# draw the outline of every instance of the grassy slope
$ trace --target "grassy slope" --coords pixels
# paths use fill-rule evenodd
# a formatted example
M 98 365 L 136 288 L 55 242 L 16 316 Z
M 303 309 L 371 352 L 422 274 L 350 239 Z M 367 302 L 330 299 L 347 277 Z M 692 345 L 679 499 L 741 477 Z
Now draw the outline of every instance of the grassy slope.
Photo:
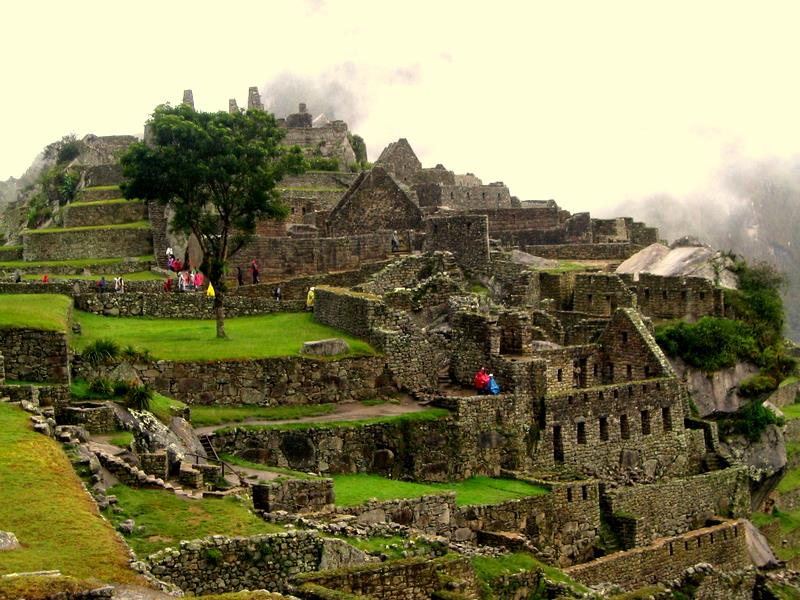
M 37 294 L 1 294 L 0 299 L 0 327 L 19 327 L 59 331 L 65 331 L 67 327 L 67 320 L 71 304 L 71 299 L 63 295 Z
M 273 357 L 298 355 L 303 342 L 341 336 L 348 343 L 354 355 L 366 355 L 375 353 L 366 342 L 346 335 L 338 330 L 316 323 L 310 313 L 279 313 L 263 316 L 228 318 L 225 322 L 228 339 L 216 339 L 215 334 L 215 320 L 182 320 L 108 317 L 76 311 L 73 316 L 82 325 L 82 335 L 71 337 L 71 343 L 80 350 L 93 341 L 104 338 L 116 340 L 121 346 L 131 345 L 138 350 L 150 350 L 155 358 L 183 361 Z
M 140 558 L 167 547 L 176 545 L 180 540 L 196 539 L 211 535 L 246 536 L 284 531 L 282 527 L 268 523 L 255 516 L 244 503 L 233 498 L 219 499 L 187 500 L 167 491 L 135 489 L 120 484 L 109 489 L 109 493 L 117 496 L 121 513 L 108 512 L 108 516 L 115 525 L 129 518 L 133 518 L 138 526 L 143 526 L 145 530 L 126 537 L 129 544 Z
M 275 420 L 296 419 L 312 416 L 318 416 L 328 414 L 336 408 L 336 404 L 330 403 L 325 404 L 265 407 L 255 406 L 221 406 L 213 405 L 207 406 L 199 405 L 191 407 L 191 423 L 196 427 L 225 423 L 240 422 L 250 419 Z
M 376 475 L 362 474 L 333 476 L 337 506 L 352 506 L 361 504 L 372 498 L 383 500 L 403 498 L 416 498 L 424 495 L 443 493 L 449 491 L 456 491 L 456 503 L 460 506 L 498 503 L 507 500 L 548 493 L 546 489 L 521 481 L 506 479 L 497 479 L 486 477 L 476 477 L 457 483 L 434 483 L 424 484 L 387 479 Z
M 71 465 L 57 444 L 50 439 L 30 430 L 29 415 L 13 405 L 0 403 L 0 481 L 2 485 L 0 496 L 0 522 L 2 529 L 14 532 L 23 545 L 22 549 L 0 553 L 0 574 L 12 572 L 58 569 L 64 574 L 82 578 L 92 577 L 107 581 L 134 583 L 140 580 L 128 567 L 128 556 L 125 548 L 109 524 L 98 515 L 94 504 L 84 490 Z

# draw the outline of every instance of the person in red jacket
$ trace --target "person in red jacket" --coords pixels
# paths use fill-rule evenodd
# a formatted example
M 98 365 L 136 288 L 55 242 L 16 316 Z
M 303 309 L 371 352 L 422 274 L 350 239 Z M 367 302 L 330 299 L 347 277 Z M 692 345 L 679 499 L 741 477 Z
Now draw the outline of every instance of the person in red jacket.
M 476 391 L 478 395 L 482 395 L 486 394 L 486 388 L 489 381 L 489 376 L 485 368 L 486 367 L 481 367 L 476 373 L 474 377 L 473 384 Z

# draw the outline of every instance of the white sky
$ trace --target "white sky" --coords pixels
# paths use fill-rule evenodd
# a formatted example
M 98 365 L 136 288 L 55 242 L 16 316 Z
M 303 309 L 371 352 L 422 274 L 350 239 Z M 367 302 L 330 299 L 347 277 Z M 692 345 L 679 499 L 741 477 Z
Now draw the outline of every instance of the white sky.
M 245 107 L 249 85 L 261 88 L 282 73 L 320 80 L 340 80 L 357 99 L 360 117 L 350 127 L 366 139 L 371 161 L 391 141 L 407 136 L 425 167 L 440 163 L 457 172 L 474 172 L 486 182 L 501 180 L 521 199 L 554 198 L 569 210 L 592 210 L 628 199 L 662 192 L 679 195 L 707 187 L 726 153 L 755 157 L 795 155 L 800 147 L 799 2 L 644 1 L 414 2 L 182 1 L 65 1 L 5 0 L 0 5 L 2 88 L 0 95 L 0 179 L 21 175 L 43 146 L 67 134 L 140 134 L 145 120 L 159 102 L 180 103 L 183 89 L 192 88 L 198 110 L 226 110 L 230 96 Z

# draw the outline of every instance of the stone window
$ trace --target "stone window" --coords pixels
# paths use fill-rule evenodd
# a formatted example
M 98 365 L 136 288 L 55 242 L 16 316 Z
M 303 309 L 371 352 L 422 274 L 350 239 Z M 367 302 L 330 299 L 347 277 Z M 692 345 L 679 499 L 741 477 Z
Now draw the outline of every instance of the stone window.
M 670 407 L 662 407 L 661 411 L 662 413 L 662 423 L 663 431 L 672 431 L 672 424 L 671 411 Z
M 588 487 L 587 485 L 583 485 L 582 488 L 582 499 L 584 500 L 588 500 Z
M 591 306 L 593 298 L 593 295 L 591 294 L 587 294 L 587 301 L 590 306 Z
M 619 392 L 618 389 L 614 389 L 613 392 L 613 396 L 616 400 L 619 396 Z
M 670 556 L 674 555 L 674 551 L 673 544 L 671 541 L 669 544 L 669 554 Z
M 666 300 L 668 297 L 667 290 L 663 290 L 662 293 L 662 299 Z
M 651 433 L 650 422 L 650 414 L 649 410 L 641 410 L 641 427 L 643 435 L 648 435 Z
M 553 445 L 554 461 L 558 463 L 563 463 L 564 459 L 563 445 L 562 441 L 561 432 L 561 426 L 557 424 L 553 424 Z
M 572 502 L 573 499 L 572 488 L 567 487 L 567 500 L 568 502 Z
M 681 293 L 681 297 L 682 301 L 686 301 L 688 297 L 688 294 L 686 290 L 682 290 Z
M 626 440 L 630 438 L 630 432 L 628 420 L 627 415 L 624 414 L 620 416 L 620 431 L 621 439 Z
M 480 193 L 482 194 L 482 199 L 485 200 L 486 196 L 485 192 Z
M 626 364 L 626 376 L 628 380 L 631 380 L 632 378 L 632 365 L 628 364 L 627 366 Z
M 614 376 L 614 364 L 609 362 L 608 367 L 608 374 L 609 380 L 613 382 Z
M 649 378 L 650 374 L 650 369 L 649 365 L 645 365 L 644 368 L 644 376 L 645 378 Z
M 560 367 L 558 370 L 557 368 L 557 381 L 560 382 L 562 381 L 563 375 L 563 371 Z
M 599 433 L 601 441 L 607 441 L 609 438 L 608 421 L 606 416 L 599 416 Z
M 627 343 L 628 341 L 628 332 L 623 331 L 622 333 L 621 331 L 621 337 L 622 343 Z
M 598 374 L 598 367 L 597 363 L 594 363 L 593 366 L 593 376 L 596 378 Z
M 702 302 L 705 298 L 705 292 L 701 291 L 700 293 L 699 291 L 699 298 Z
M 573 397 L 574 396 L 570 395 L 568 397 L 568 404 L 570 404 L 570 406 L 573 402 Z
M 579 422 L 575 425 L 577 425 L 577 432 L 576 430 L 577 438 L 577 443 L 582 445 L 587 443 L 586 439 L 585 424 L 584 422 Z
M 649 288 L 645 288 L 644 293 L 644 298 L 647 300 L 649 300 L 650 296 L 650 292 Z
M 450 199 L 454 199 L 454 194 L 451 190 L 450 195 Z
M 501 197 L 501 194 L 499 193 L 497 193 L 497 200 L 499 201 Z

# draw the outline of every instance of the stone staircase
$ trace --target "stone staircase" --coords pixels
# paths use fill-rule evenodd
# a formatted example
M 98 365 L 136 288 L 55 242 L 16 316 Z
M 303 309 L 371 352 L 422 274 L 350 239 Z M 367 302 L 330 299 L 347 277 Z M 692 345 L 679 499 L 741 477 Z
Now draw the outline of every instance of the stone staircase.
M 160 478 L 149 475 L 137 467 L 130 464 L 118 457 L 97 448 L 92 448 L 92 450 L 97 457 L 101 465 L 122 483 L 132 487 L 151 489 L 156 489 L 160 488 L 175 492 L 180 489 L 167 482 Z

